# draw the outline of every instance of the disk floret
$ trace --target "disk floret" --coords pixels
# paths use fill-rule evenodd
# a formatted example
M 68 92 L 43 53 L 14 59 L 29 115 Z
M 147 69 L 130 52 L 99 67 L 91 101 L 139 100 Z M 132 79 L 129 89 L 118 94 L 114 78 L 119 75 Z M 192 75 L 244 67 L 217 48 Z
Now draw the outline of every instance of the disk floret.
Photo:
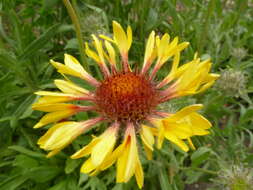
M 96 103 L 100 112 L 106 117 L 111 120 L 116 120 L 120 122 L 125 122 L 129 121 L 134 122 L 139 122 L 143 120 L 154 110 L 158 103 L 158 93 L 155 89 L 154 85 L 148 80 L 144 76 L 131 72 L 126 73 L 119 73 L 108 78 L 104 80 L 101 84 L 97 89 L 95 95 Z

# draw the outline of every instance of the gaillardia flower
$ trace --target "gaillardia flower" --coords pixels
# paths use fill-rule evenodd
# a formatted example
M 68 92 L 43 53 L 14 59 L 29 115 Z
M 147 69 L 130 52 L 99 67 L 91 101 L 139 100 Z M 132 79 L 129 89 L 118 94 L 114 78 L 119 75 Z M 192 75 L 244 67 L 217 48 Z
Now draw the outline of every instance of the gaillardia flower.
M 197 55 L 188 63 L 180 65 L 180 53 L 188 46 L 188 42 L 178 43 L 178 36 L 171 41 L 168 33 L 164 34 L 161 38 L 152 31 L 148 38 L 142 68 L 132 71 L 128 61 L 128 53 L 132 43 L 132 31 L 128 26 L 126 33 L 119 23 L 113 21 L 113 39 L 102 35 L 99 38 L 92 34 L 94 50 L 86 43 L 86 54 L 98 64 L 103 74 L 103 80 L 99 81 L 90 75 L 72 55 L 65 54 L 64 64 L 50 60 L 51 64 L 64 76 L 66 80 L 55 80 L 55 84 L 61 92 L 40 91 L 35 93 L 41 96 L 34 105 L 32 109 L 47 112 L 33 128 L 38 128 L 53 123 L 55 124 L 37 141 L 41 148 L 50 151 L 48 157 L 53 156 L 71 143 L 74 139 L 101 122 L 108 122 L 108 128 L 99 136 L 94 136 L 90 143 L 70 157 L 76 159 L 83 157 L 88 157 L 81 168 L 81 172 L 91 175 L 95 175 L 116 163 L 117 170 L 116 181 L 120 183 L 128 181 L 134 174 L 139 188 L 143 187 L 143 172 L 139 156 L 139 152 L 143 150 L 137 141 L 141 140 L 148 159 L 152 159 L 152 153 L 155 143 L 160 149 L 165 138 L 184 151 L 188 151 L 190 147 L 195 149 L 190 137 L 197 135 L 208 135 L 211 123 L 197 112 L 203 106 L 199 104 L 188 106 L 175 113 L 167 113 L 157 109 L 158 105 L 171 99 L 199 93 L 210 87 L 218 77 L 218 75 L 209 73 L 211 66 L 210 60 L 200 60 Z M 170 58 L 172 62 L 170 72 L 160 83 L 155 80 L 157 72 Z M 72 116 L 80 112 L 97 112 L 97 117 L 84 121 L 70 121 Z M 66 75 L 69 75 L 80 78 L 91 85 L 94 90 L 89 91 L 73 83 Z M 121 59 L 117 58 L 115 46 L 119 52 Z

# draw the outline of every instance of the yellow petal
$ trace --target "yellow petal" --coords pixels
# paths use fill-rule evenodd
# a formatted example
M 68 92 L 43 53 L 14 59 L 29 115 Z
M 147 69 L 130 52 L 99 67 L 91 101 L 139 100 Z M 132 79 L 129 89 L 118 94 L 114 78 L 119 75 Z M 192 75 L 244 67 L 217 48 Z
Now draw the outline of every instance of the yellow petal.
M 73 56 L 66 54 L 64 54 L 64 61 L 65 65 L 62 64 L 54 61 L 52 60 L 50 60 L 50 63 L 55 67 L 56 67 L 59 73 L 72 75 L 73 76 L 78 77 L 85 80 L 91 84 L 95 86 L 98 86 L 99 84 L 99 82 L 85 71 L 85 70 L 78 61 L 78 60 L 73 57 Z
M 92 173 L 89 173 L 89 176 L 95 176 L 101 171 L 99 169 L 95 169 Z
M 71 96 L 71 94 L 67 94 L 59 92 L 44 91 L 39 91 L 35 92 L 35 94 L 43 96 L 61 96 L 66 97 L 67 96 Z
M 64 54 L 64 61 L 65 65 L 77 72 L 84 76 L 89 75 L 84 69 L 78 61 L 77 59 L 72 56 L 68 54 Z
M 178 91 L 183 90 L 187 88 L 187 84 L 188 85 L 196 78 L 195 74 L 196 75 L 198 69 L 198 65 L 200 60 L 198 59 L 193 62 L 192 63 L 190 67 L 186 70 L 182 76 L 181 75 L 180 82 L 178 88 L 179 88 Z
M 188 47 L 190 43 L 188 42 L 184 42 L 180 43 L 177 47 L 177 51 L 181 51 L 187 47 Z
M 115 21 L 113 21 L 113 28 L 114 40 L 116 43 L 119 49 L 121 54 L 126 54 L 128 51 L 129 42 L 127 36 L 125 32 L 121 26 L 120 24 Z
M 159 119 L 158 119 L 152 124 L 158 128 L 158 134 L 157 143 L 157 147 L 159 150 L 162 146 L 164 139 L 164 126 L 161 120 Z
M 100 58 L 99 57 L 95 52 L 90 49 L 88 43 L 85 43 L 86 49 L 85 47 L 85 52 L 87 55 L 87 56 L 91 58 L 98 63 L 100 62 Z
M 57 124 L 49 129 L 44 136 L 43 136 L 39 139 L 38 143 L 42 149 L 49 150 L 61 149 L 65 147 L 67 145 L 72 142 L 73 138 L 74 139 L 84 131 L 85 127 L 79 123 L 77 122 L 65 122 Z
M 115 43 L 115 41 L 109 37 L 104 35 L 99 35 L 99 37 L 109 42 L 114 43 Z
M 192 140 L 189 138 L 187 139 L 188 143 L 193 150 L 197 150 L 196 149 L 193 143 L 192 144 Z
M 193 113 L 191 114 L 190 115 L 190 119 L 193 126 L 194 128 L 194 126 L 198 126 L 203 129 L 209 129 L 212 125 L 206 118 L 201 115 L 197 113 Z
M 177 52 L 180 52 L 178 48 L 177 49 L 178 37 L 175 37 L 171 43 L 167 44 L 167 45 L 164 50 L 162 58 L 160 62 L 162 64 L 164 63 L 172 56 Z
M 128 161 L 129 151 L 130 148 L 129 141 L 124 148 L 122 152 L 117 161 L 117 170 L 116 179 L 117 183 L 126 182 L 125 179 L 125 174 L 127 162 Z
M 146 154 L 146 156 L 148 160 L 152 160 L 153 154 L 152 155 L 152 150 L 147 146 L 144 144 L 144 150 Z
M 83 173 L 89 174 L 91 172 L 97 167 L 95 166 L 94 166 L 91 160 L 91 158 L 90 158 L 88 159 L 87 159 L 81 167 L 81 168 L 80 172 Z
M 71 109 L 67 110 L 57 111 L 49 113 L 48 113 L 42 117 L 38 123 L 33 127 L 35 128 L 39 128 L 50 123 L 60 121 L 62 119 L 68 118 L 69 117 L 75 113 L 76 113 L 77 110 Z
M 97 143 L 98 143 L 100 139 L 96 137 L 90 142 L 90 143 L 81 149 L 71 156 L 72 159 L 77 159 L 88 155 L 91 154 L 92 150 Z
M 101 41 L 99 41 L 97 37 L 94 35 L 92 35 L 93 41 L 94 39 L 96 49 L 98 53 L 99 59 L 100 60 L 99 63 L 104 64 L 105 63 L 103 54 L 103 50 L 102 46 Z
M 164 134 L 166 138 L 175 144 L 179 147 L 184 151 L 187 152 L 189 149 L 187 145 L 180 139 L 168 132 L 164 132 L 166 133 Z
M 132 43 L 132 30 L 130 26 L 128 26 L 127 29 L 127 45 L 128 43 L 127 50 L 131 49 L 130 48 Z
M 111 128 L 110 128 L 102 135 L 100 139 L 101 139 L 94 147 L 91 153 L 91 158 L 93 165 L 98 166 L 102 163 L 107 155 L 111 153 L 113 149 L 116 142 L 116 138 L 117 128 L 113 127 Z
M 75 99 L 75 97 L 63 96 L 43 96 L 45 97 L 41 97 L 38 99 L 36 104 L 42 104 L 40 105 L 47 104 L 57 103 L 71 101 Z
M 192 128 L 190 124 L 186 123 L 168 123 L 165 128 L 165 131 L 181 139 L 186 139 L 193 135 L 192 130 Z
M 54 150 L 49 152 L 46 157 L 49 158 L 50 158 L 54 156 L 60 152 L 62 150 L 60 149 L 56 149 Z
M 159 41 L 158 52 L 158 58 L 161 59 L 163 58 L 161 57 L 163 57 L 169 43 L 170 38 L 169 34 L 165 33 L 162 37 L 160 43 Z
M 145 54 L 144 59 L 144 64 L 143 66 L 144 68 L 150 58 L 154 49 L 155 41 L 155 33 L 156 32 L 152 31 L 149 36 L 146 46 Z
M 179 111 L 175 114 L 174 113 L 171 117 L 170 115 L 168 118 L 164 119 L 169 122 L 170 121 L 175 121 L 179 120 L 184 117 L 202 108 L 204 106 L 201 104 L 193 104 L 195 105 L 191 105 L 184 108 Z
M 107 156 L 109 157 L 106 159 L 105 160 L 101 165 L 100 168 L 102 170 L 104 170 L 110 167 L 118 158 L 119 157 L 122 155 L 125 150 L 125 145 L 124 143 L 120 145 L 112 152 L 112 154 Z
M 32 105 L 32 109 L 34 110 L 38 110 L 46 112 L 52 112 L 64 110 L 69 109 L 71 109 L 69 110 L 77 108 L 77 106 L 72 104 L 56 103 L 50 104 L 52 103 L 46 104 L 44 104 L 36 103 Z
M 162 82 L 160 82 L 157 86 L 157 88 L 161 88 L 170 82 L 175 78 L 176 78 L 176 74 L 178 73 L 178 67 L 180 59 L 180 52 L 176 52 L 174 57 L 172 67 L 170 73 L 164 78 Z
M 108 53 L 109 53 L 109 60 L 108 60 L 110 63 L 111 64 L 115 66 L 116 66 L 115 51 L 111 44 L 107 41 L 105 41 L 105 45 Z
M 52 60 L 50 60 L 50 63 L 56 68 L 59 73 L 66 74 L 82 78 L 82 77 L 81 73 L 77 71 L 72 69 L 73 68 L 68 67 L 65 65 L 58 62 L 56 62 Z
M 58 88 L 64 93 L 69 94 L 82 95 L 86 94 L 85 95 L 89 93 L 89 91 L 81 87 L 76 85 L 73 83 L 69 81 L 62 80 L 56 79 L 58 80 L 54 80 L 54 82 L 57 87 Z
M 141 130 L 140 135 L 143 142 L 150 150 L 153 150 L 153 145 L 155 141 L 152 131 L 151 132 L 150 127 L 144 125 L 140 126 L 142 127 Z
M 178 67 L 180 59 L 180 52 L 177 52 L 174 57 L 171 71 L 171 74 L 174 74 L 176 71 Z
M 135 173 L 135 177 L 139 188 L 141 189 L 143 185 L 144 179 L 142 167 L 140 161 L 138 157 L 137 161 Z
M 126 183 L 133 175 L 136 167 L 138 155 L 136 142 L 136 138 L 134 130 L 134 129 L 135 128 L 131 129 L 130 134 L 130 138 L 131 136 L 129 151 L 127 157 L 128 157 L 127 160 L 125 169 L 124 180 Z

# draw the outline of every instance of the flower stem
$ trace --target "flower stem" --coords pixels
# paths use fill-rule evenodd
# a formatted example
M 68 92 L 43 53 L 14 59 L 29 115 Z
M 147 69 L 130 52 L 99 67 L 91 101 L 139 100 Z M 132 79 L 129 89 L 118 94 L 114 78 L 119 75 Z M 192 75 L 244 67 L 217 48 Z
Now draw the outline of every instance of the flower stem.
M 88 72 L 89 70 L 88 65 L 84 63 L 86 63 L 86 59 L 84 53 L 85 52 L 84 43 L 81 32 L 81 28 L 78 16 L 74 9 L 69 0 L 62 0 L 67 10 L 70 17 L 75 28 L 75 30 L 79 46 L 79 50 L 81 58 L 81 62 L 84 67 Z

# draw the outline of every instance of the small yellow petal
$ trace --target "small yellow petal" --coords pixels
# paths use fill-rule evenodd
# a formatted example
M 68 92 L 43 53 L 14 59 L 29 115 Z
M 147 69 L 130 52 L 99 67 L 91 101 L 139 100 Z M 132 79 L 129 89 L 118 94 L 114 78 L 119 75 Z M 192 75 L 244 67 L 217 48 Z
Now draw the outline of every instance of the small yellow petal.
M 188 147 L 183 141 L 172 134 L 168 132 L 164 132 L 166 133 L 164 134 L 166 138 L 175 144 L 179 147 L 184 151 L 186 152 L 190 149 Z
M 49 158 L 50 158 L 54 156 L 60 152 L 62 150 L 60 149 L 56 149 L 54 150 L 49 152 L 46 157 Z
M 95 137 L 90 143 L 81 149 L 71 156 L 72 159 L 77 159 L 88 155 L 91 154 L 92 150 L 97 143 L 98 143 L 100 139 Z
M 188 143 L 192 149 L 192 150 L 196 150 L 196 149 L 193 143 L 191 142 L 193 141 L 189 138 L 187 139 Z
M 110 167 L 118 158 L 119 157 L 122 155 L 125 150 L 125 145 L 124 143 L 120 145 L 112 152 L 112 154 L 107 156 L 109 157 L 106 159 L 105 160 L 101 165 L 100 168 L 102 170 L 104 170 Z
M 201 104 L 193 104 L 195 105 L 191 105 L 184 108 L 179 111 L 175 114 L 172 114 L 174 115 L 168 117 L 167 119 L 166 117 L 166 121 L 175 121 L 179 120 L 187 115 L 189 115 L 189 114 L 201 109 L 204 106 Z
M 117 128 L 113 127 L 111 128 L 110 128 L 102 135 L 101 135 L 100 139 L 101 139 L 94 147 L 91 153 L 91 158 L 93 165 L 98 166 L 102 163 L 107 155 L 111 153 L 113 149 L 116 142 L 116 136 Z
M 68 67 L 65 65 L 58 62 L 56 62 L 52 60 L 50 60 L 50 63 L 56 68 L 59 73 L 72 75 L 73 76 L 80 77 L 80 78 L 82 77 L 80 72 L 77 71 L 72 69 L 73 68 Z
M 174 57 L 171 71 L 171 74 L 174 74 L 176 71 L 178 67 L 180 59 L 180 52 L 177 52 Z
M 131 129 L 130 136 L 131 138 L 129 150 L 127 157 L 128 157 L 127 160 L 125 169 L 124 174 L 125 172 L 124 177 L 124 181 L 126 182 L 133 176 L 137 162 L 138 155 L 136 142 L 136 138 L 134 130 L 134 129 L 135 128 Z
M 89 158 L 89 159 L 85 161 L 83 165 L 82 164 L 80 172 L 83 173 L 89 174 L 91 172 L 97 167 L 95 166 L 94 166 L 91 160 L 91 158 Z
M 142 167 L 140 161 L 138 157 L 137 161 L 135 173 L 135 177 L 139 188 L 141 189 L 143 185 L 144 179 Z
M 64 110 L 69 109 L 75 109 L 75 107 L 78 107 L 72 104 L 56 103 L 50 104 L 52 103 L 46 104 L 35 103 L 32 105 L 32 109 L 34 110 L 38 110 L 46 112 L 51 112 Z
M 144 147 L 144 150 L 146 154 L 146 156 L 148 160 L 152 160 L 153 154 L 152 155 L 152 150 L 147 146 L 144 144 L 143 143 Z
M 101 41 L 99 41 L 97 37 L 94 35 L 92 35 L 92 37 L 94 41 L 96 50 L 97 50 L 99 58 L 99 63 L 101 64 L 105 63 L 103 54 L 103 50 L 102 46 Z
M 125 179 L 125 174 L 127 162 L 129 154 L 129 150 L 130 148 L 129 143 L 127 143 L 122 152 L 117 161 L 117 170 L 116 179 L 117 183 L 126 182 Z
M 72 94 L 67 94 L 59 92 L 44 91 L 38 91 L 34 93 L 41 96 L 69 96 Z
M 100 58 L 99 57 L 95 52 L 90 49 L 88 43 L 85 43 L 86 49 L 85 47 L 85 52 L 87 55 L 87 56 L 91 58 L 98 63 L 100 62 Z
M 76 58 L 68 54 L 64 54 L 64 61 L 65 65 L 77 72 L 81 74 L 85 74 L 84 75 L 88 74 L 81 65 Z
M 115 21 L 113 21 L 113 28 L 114 40 L 116 43 L 119 49 L 121 54 L 126 54 L 128 51 L 128 47 L 130 42 L 128 40 L 127 36 L 125 32 L 121 26 L 120 24 Z
M 127 50 L 129 50 L 131 46 L 132 42 L 132 30 L 130 26 L 128 26 L 127 29 L 127 42 L 128 46 Z
M 111 44 L 107 41 L 105 41 L 105 45 L 108 53 L 109 53 L 109 60 L 108 60 L 110 63 L 111 64 L 115 66 L 116 66 L 115 51 Z
M 45 104 L 59 103 L 64 102 L 71 101 L 75 99 L 75 97 L 63 96 L 43 96 L 45 97 L 41 97 L 38 99 L 36 104 L 42 104 L 40 105 Z
M 67 110 L 65 110 L 57 111 L 49 113 L 48 113 L 42 117 L 38 123 L 34 126 L 34 128 L 38 128 L 53 122 L 56 122 L 69 117 L 74 114 L 77 110 L 71 109 Z
M 82 133 L 85 128 L 84 126 L 79 123 L 75 122 L 63 122 L 58 124 L 57 124 L 49 129 L 44 136 L 43 136 L 39 139 L 38 143 L 42 149 L 49 150 L 61 149 L 65 147 L 67 145 L 72 142 L 72 140 Z
M 150 127 L 143 125 L 142 126 L 140 134 L 142 140 L 145 145 L 151 150 L 153 150 L 153 145 L 155 141 L 152 131 L 151 132 Z
M 190 117 L 189 115 L 192 125 L 194 126 L 198 126 L 203 129 L 209 129 L 212 125 L 206 118 L 201 115 L 197 113 L 192 113 L 191 115 L 190 113 Z
M 168 123 L 164 122 L 165 126 L 165 131 L 181 139 L 187 139 L 189 137 L 193 135 L 192 130 L 192 128 L 190 124 L 186 123 Z
M 115 43 L 115 41 L 109 37 L 104 35 L 99 35 L 99 37 L 103 39 L 112 43 Z
M 58 89 L 59 88 L 63 93 L 70 94 L 81 95 L 88 94 L 89 92 L 89 91 L 69 81 L 62 80 L 56 79 L 58 80 L 54 80 L 54 82 Z
M 149 36 L 146 46 L 145 54 L 144 59 L 144 63 L 143 68 L 145 65 L 145 63 L 146 65 L 151 56 L 153 51 L 154 51 L 155 39 L 155 33 L 156 32 L 152 31 Z
M 170 38 L 169 34 L 165 33 L 162 37 L 159 43 L 158 50 L 158 58 L 161 59 L 162 59 L 162 58 L 164 55 L 166 50 L 169 43 Z

